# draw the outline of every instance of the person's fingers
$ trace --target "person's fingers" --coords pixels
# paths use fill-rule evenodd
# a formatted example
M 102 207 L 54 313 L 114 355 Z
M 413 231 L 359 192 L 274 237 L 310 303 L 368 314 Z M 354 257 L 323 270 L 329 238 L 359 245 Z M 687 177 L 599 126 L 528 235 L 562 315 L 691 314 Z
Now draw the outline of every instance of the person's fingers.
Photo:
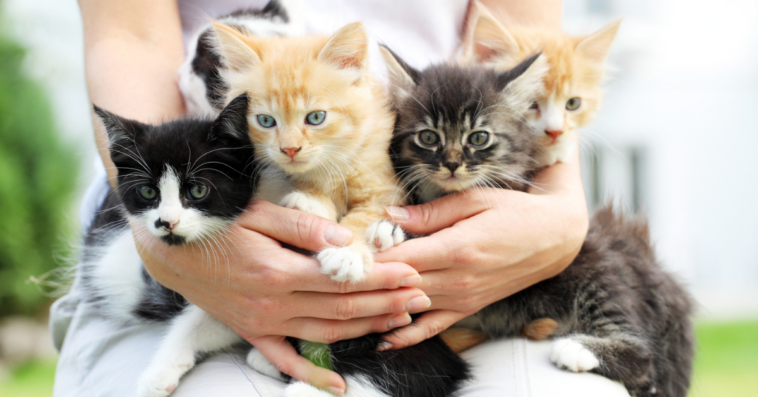
M 509 194 L 520 193 L 502 189 L 484 188 L 448 195 L 423 204 L 401 207 L 387 207 L 386 211 L 395 223 L 402 226 L 405 230 L 418 234 L 430 234 L 451 226 L 460 221 L 480 213 L 495 205 Z
M 370 333 L 383 333 L 395 328 L 411 324 L 411 316 L 407 313 L 400 313 L 364 318 L 358 318 L 350 320 L 328 320 L 309 318 L 294 318 L 287 321 L 278 332 L 296 337 L 305 340 L 330 344 L 341 340 L 357 338 Z
M 293 285 L 300 291 L 308 291 L 332 293 L 343 293 L 378 290 L 389 290 L 404 287 L 414 287 L 420 284 L 422 278 L 414 268 L 404 263 L 374 263 L 366 279 L 358 283 L 333 281 L 328 276 L 321 273 L 319 263 L 315 261 L 315 265 L 294 273 Z
M 248 206 L 247 210 L 238 220 L 239 224 L 245 228 L 259 232 L 279 241 L 313 252 L 329 247 L 349 245 L 353 240 L 352 232 L 348 229 L 324 218 L 301 211 L 284 208 L 262 200 L 256 200 Z
M 355 318 L 370 317 L 380 315 L 422 311 L 431 305 L 431 301 L 421 290 L 414 288 L 405 288 L 390 291 L 384 290 L 344 294 L 327 294 L 311 292 L 299 292 L 292 295 L 292 308 L 300 313 L 295 316 L 306 316 L 316 318 L 335 320 L 347 320 Z
M 436 310 L 425 313 L 417 318 L 412 324 L 384 335 L 379 350 L 395 350 L 400 349 L 417 344 L 438 334 L 451 326 L 458 321 L 467 316 L 463 313 L 447 310 Z
M 328 390 L 334 394 L 339 395 L 344 395 L 347 386 L 341 376 L 334 372 L 317 366 L 297 353 L 291 343 L 281 336 L 263 336 L 250 341 L 279 371 L 288 375 L 296 379 L 310 384 L 321 389 Z
M 381 262 L 395 262 L 406 263 L 420 273 L 448 268 L 453 265 L 460 264 L 472 259 L 476 253 L 475 246 L 465 245 L 463 239 L 460 238 L 460 230 L 446 229 L 426 237 L 408 240 L 386 251 L 375 254 L 375 260 Z

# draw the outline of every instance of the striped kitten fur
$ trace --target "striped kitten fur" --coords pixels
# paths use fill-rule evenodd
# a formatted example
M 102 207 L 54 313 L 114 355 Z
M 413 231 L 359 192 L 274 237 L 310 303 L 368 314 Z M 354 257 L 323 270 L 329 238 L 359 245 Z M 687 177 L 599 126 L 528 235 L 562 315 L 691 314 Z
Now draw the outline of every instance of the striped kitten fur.
M 188 114 L 217 116 L 226 103 L 226 94 L 229 88 L 222 79 L 219 72 L 222 67 L 221 56 L 215 48 L 216 38 L 211 23 L 209 22 L 196 32 L 188 42 L 187 56 L 179 71 L 179 87 L 185 99 Z M 215 20 L 247 34 L 259 37 L 295 37 L 304 35 L 304 25 L 299 12 L 302 0 L 272 0 L 262 9 L 241 9 Z
M 590 371 L 622 382 L 632 396 L 685 397 L 689 386 L 692 367 L 694 338 L 691 320 L 692 301 L 685 289 L 658 265 L 651 246 L 646 221 L 641 218 L 626 219 L 608 207 L 594 214 L 588 235 L 579 254 L 569 267 L 560 274 L 488 306 L 454 326 L 483 332 L 490 338 L 515 337 L 536 320 L 554 342 L 551 360 L 559 367 L 574 372 Z M 411 193 L 413 202 L 422 203 L 456 191 L 479 187 L 497 187 L 524 190 L 529 184 L 530 174 L 543 166 L 532 158 L 540 144 L 523 118 L 534 101 L 548 67 L 543 56 L 530 58 L 515 68 L 528 68 L 519 78 L 504 89 L 500 81 L 505 73 L 478 67 L 437 65 L 418 72 L 387 49 L 383 49 L 393 87 L 393 104 L 397 117 L 391 152 L 396 171 Z
M 506 29 L 479 1 L 474 0 L 470 8 L 464 35 L 463 63 L 480 65 L 502 71 L 509 69 L 535 53 L 540 52 L 546 57 L 549 68 L 543 79 L 544 89 L 524 116 L 533 130 L 537 149 L 533 155 L 540 165 L 547 166 L 559 161 L 565 161 L 571 153 L 572 146 L 570 137 L 577 128 L 587 125 L 595 116 L 602 98 L 600 86 L 606 71 L 605 59 L 620 25 L 620 21 L 613 22 L 592 34 L 578 37 L 547 29 L 538 29 L 522 25 L 515 21 L 508 21 Z

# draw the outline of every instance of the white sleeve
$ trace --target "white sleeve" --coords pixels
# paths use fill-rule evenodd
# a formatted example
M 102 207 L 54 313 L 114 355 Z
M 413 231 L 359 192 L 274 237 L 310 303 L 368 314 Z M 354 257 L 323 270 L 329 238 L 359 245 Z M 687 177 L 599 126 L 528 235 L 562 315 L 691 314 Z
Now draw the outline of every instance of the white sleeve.
M 93 163 L 93 167 L 95 171 L 95 177 L 90 185 L 87 189 L 81 203 L 80 212 L 80 223 L 82 232 L 86 234 L 95 217 L 96 212 L 104 200 L 110 188 L 106 171 L 104 166 L 100 157 L 96 157 Z

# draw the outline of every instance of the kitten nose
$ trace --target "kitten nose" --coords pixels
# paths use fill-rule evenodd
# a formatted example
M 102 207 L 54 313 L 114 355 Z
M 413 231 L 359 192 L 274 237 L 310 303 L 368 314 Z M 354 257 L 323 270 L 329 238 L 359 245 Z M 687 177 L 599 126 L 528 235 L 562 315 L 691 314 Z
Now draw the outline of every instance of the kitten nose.
M 554 141 L 564 132 L 561 130 L 545 130 L 545 133 L 552 138 L 553 142 Z
M 158 229 L 162 228 L 166 228 L 172 231 L 179 222 L 179 220 L 174 221 L 170 222 L 164 221 L 160 219 L 157 219 L 155 223 L 155 227 Z
M 298 148 L 291 147 L 289 148 L 280 148 L 281 152 L 285 153 L 286 154 L 292 159 L 294 159 L 294 156 L 300 151 L 302 147 L 296 147 Z
M 454 174 L 456 170 L 460 167 L 460 163 L 456 162 L 447 162 L 443 165 L 450 170 L 451 174 Z

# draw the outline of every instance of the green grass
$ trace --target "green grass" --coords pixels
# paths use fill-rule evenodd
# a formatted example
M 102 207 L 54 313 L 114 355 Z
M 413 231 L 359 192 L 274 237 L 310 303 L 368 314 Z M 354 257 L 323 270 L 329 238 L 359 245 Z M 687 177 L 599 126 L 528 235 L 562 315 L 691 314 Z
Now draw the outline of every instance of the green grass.
M 713 324 L 698 324 L 696 330 L 698 342 L 693 383 L 689 397 L 758 397 L 758 320 L 737 323 Z
M 709 323 L 698 324 L 696 328 L 698 344 L 693 385 L 689 397 L 758 397 L 758 320 L 744 322 L 719 324 Z M 0 397 L 51 397 L 55 367 L 55 360 L 48 361 L 34 361 L 20 366 L 14 370 L 11 377 L 0 382 Z
M 56 363 L 55 359 L 44 361 L 32 361 L 22 365 L 14 369 L 10 377 L 0 383 L 0 397 L 50 397 L 52 393 Z

